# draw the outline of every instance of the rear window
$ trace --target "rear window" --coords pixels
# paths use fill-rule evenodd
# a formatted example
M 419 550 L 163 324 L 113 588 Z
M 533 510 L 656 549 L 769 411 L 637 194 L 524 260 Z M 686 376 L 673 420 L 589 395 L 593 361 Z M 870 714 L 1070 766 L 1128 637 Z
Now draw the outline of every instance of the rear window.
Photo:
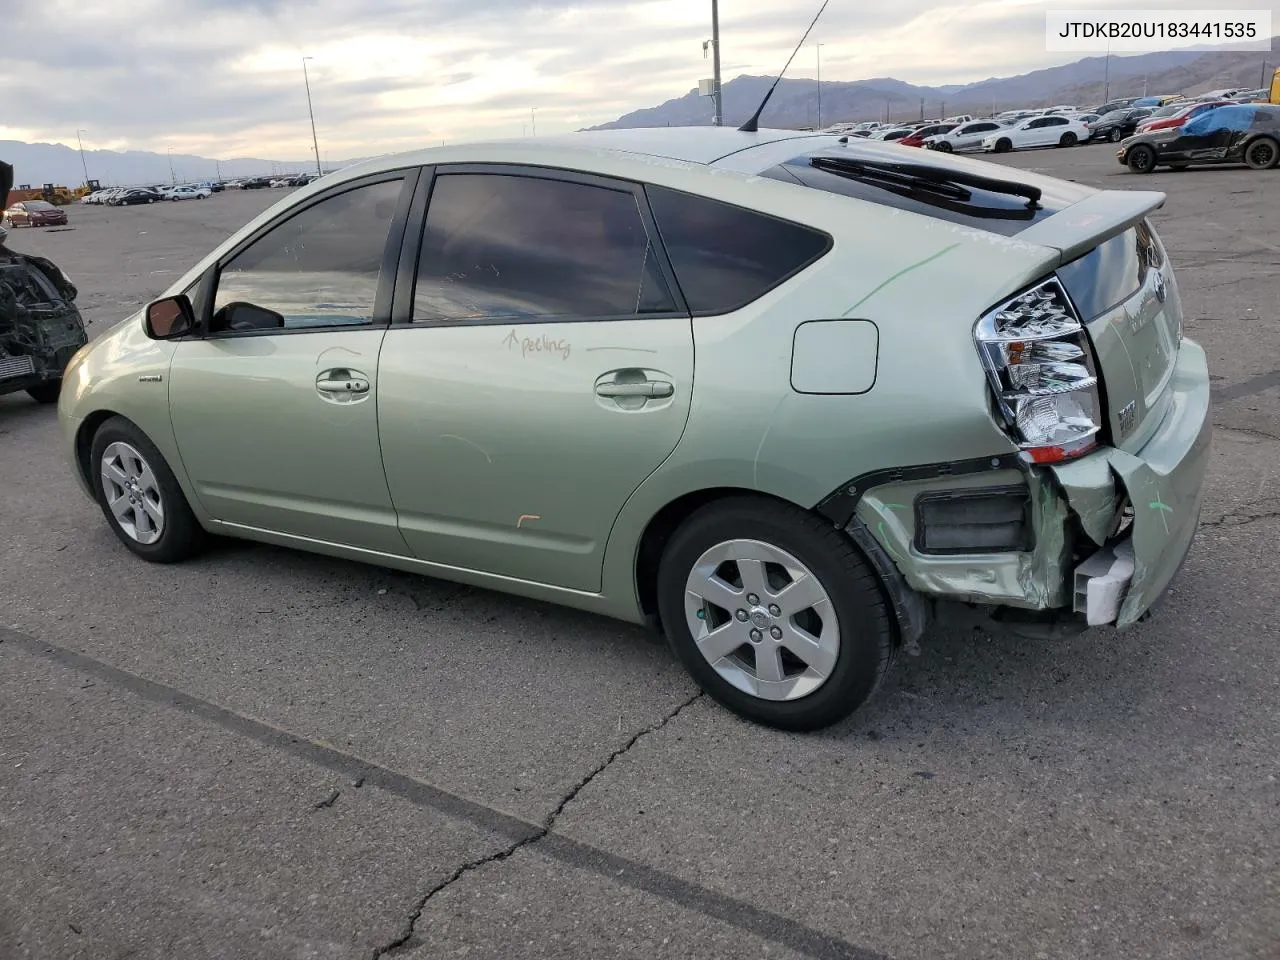
M 831 247 L 831 237 L 820 231 L 733 205 L 660 187 L 648 186 L 646 191 L 658 230 L 689 308 L 695 316 L 732 312 L 755 300 L 816 261 Z
M 1057 273 L 1080 314 L 1086 321 L 1096 318 L 1135 294 L 1145 282 L 1153 261 L 1159 262 L 1159 252 L 1151 225 L 1146 220 L 1108 240 L 1080 258 L 1058 268 Z
M 958 202 L 924 187 L 903 187 L 873 182 L 815 168 L 811 162 L 816 158 L 886 160 L 883 151 L 873 151 L 851 144 L 845 147 L 805 154 L 763 172 L 763 176 L 932 217 L 952 223 L 1011 237 L 1091 194 L 1092 190 L 1061 181 L 1029 175 L 1010 167 L 980 174 L 1041 188 L 1042 193 L 1037 210 L 1030 209 L 1024 197 L 967 187 L 971 198 L 966 202 Z M 937 163 L 936 167 L 946 169 L 945 164 Z

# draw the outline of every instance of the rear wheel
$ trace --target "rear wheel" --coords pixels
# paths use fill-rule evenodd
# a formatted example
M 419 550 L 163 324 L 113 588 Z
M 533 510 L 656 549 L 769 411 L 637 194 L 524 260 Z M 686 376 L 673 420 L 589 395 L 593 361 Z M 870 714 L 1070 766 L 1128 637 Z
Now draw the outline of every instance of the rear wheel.
M 1132 172 L 1142 174 L 1149 174 L 1154 170 L 1156 163 L 1156 156 L 1154 151 L 1149 145 L 1139 144 L 1131 148 L 1126 159 L 1127 165 Z
M 49 381 L 30 387 L 26 391 L 30 397 L 39 403 L 44 404 L 56 403 L 59 398 L 61 386 L 61 379 Z
M 1072 132 L 1066 132 L 1060 137 L 1059 146 L 1064 147 L 1072 147 L 1078 142 L 1078 138 L 1076 134 Z
M 1264 136 L 1254 140 L 1246 147 L 1244 158 L 1247 165 L 1251 168 L 1257 170 L 1266 170 L 1276 166 L 1277 162 L 1280 158 L 1280 144 L 1275 140 Z
M 870 698 L 885 675 L 892 661 L 893 637 L 888 611 L 876 577 L 846 535 L 800 508 L 753 496 L 715 502 L 693 514 L 670 540 L 659 567 L 657 590 L 660 614 L 671 645 L 697 683 L 723 705 L 749 720 L 787 730 L 815 730 L 842 720 Z
M 132 552 L 151 562 L 170 563 L 186 559 L 199 551 L 208 537 L 195 517 L 177 481 L 160 452 L 134 424 L 121 417 L 113 417 L 100 427 L 93 440 L 87 474 L 107 521 L 117 536 Z

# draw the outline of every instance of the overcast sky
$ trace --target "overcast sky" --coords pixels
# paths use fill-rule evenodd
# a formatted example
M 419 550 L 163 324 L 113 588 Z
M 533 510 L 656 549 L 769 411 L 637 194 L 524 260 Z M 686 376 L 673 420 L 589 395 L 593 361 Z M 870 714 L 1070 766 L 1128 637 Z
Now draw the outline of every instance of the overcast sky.
M 517 0 L 109 0 L 0 0 L 0 139 L 75 143 L 76 128 L 84 128 L 85 147 L 186 152 L 212 157 L 306 158 L 311 152 L 301 57 L 307 55 L 321 154 L 336 160 L 462 139 L 530 134 L 534 107 L 538 134 L 571 131 L 685 94 L 712 71 L 701 44 L 710 37 L 710 0 L 547 2 L 535 5 Z M 969 82 L 1076 60 L 1082 55 L 1044 53 L 1044 0 L 833 0 L 788 75 L 813 77 L 819 41 L 824 81 L 890 76 L 921 85 Z M 720 0 L 723 77 L 776 74 L 821 1 Z M 1053 7 L 1133 8 L 1136 0 L 1068 0 Z M 1160 0 L 1159 8 L 1221 8 L 1227 0 Z M 1279 0 L 1229 4 L 1270 10 L 1280 26 Z

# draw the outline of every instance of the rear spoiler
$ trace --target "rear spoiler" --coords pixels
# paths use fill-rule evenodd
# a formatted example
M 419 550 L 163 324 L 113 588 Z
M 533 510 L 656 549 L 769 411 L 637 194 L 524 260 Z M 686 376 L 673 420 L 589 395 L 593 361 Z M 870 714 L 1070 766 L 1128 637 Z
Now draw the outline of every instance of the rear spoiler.
M 1033 225 L 1015 236 L 1017 241 L 1059 250 L 1058 266 L 1078 258 L 1104 242 L 1121 233 L 1164 205 L 1167 194 L 1151 191 L 1116 191 L 1096 193 Z

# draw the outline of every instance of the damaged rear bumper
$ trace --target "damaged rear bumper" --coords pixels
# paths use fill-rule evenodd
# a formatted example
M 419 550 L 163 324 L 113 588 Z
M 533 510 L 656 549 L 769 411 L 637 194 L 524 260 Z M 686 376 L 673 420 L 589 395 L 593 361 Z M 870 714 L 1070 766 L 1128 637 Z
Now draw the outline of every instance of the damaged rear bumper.
M 1170 384 L 1172 399 L 1165 420 L 1140 451 L 1130 453 L 1107 446 L 1077 461 L 1055 466 L 992 470 L 984 474 L 890 483 L 863 492 L 854 516 L 891 559 L 909 588 L 925 597 L 1042 613 L 1057 620 L 1072 619 L 1091 625 L 1128 626 L 1142 618 L 1168 587 L 1189 552 L 1198 525 L 1211 442 L 1209 378 L 1205 353 L 1199 345 L 1184 339 Z M 1025 485 L 1030 547 L 1016 551 L 937 554 L 921 550 L 919 497 L 950 493 L 960 497 L 1008 488 L 1012 484 Z
M 1073 607 L 1093 625 L 1113 622 L 1122 628 L 1138 620 L 1164 593 L 1189 553 L 1199 522 L 1211 443 L 1209 378 L 1205 353 L 1198 344 L 1183 340 L 1171 384 L 1172 404 L 1160 428 L 1136 455 L 1108 447 L 1080 461 L 1051 468 L 1084 534 L 1100 550 L 1080 565 L 1073 577 Z M 1126 501 L 1131 511 L 1131 524 L 1119 536 L 1107 537 Z M 1089 617 L 1090 594 L 1095 602 L 1095 613 Z M 1104 592 L 1114 598 L 1103 601 Z M 1100 571 L 1105 562 L 1110 570 Z

